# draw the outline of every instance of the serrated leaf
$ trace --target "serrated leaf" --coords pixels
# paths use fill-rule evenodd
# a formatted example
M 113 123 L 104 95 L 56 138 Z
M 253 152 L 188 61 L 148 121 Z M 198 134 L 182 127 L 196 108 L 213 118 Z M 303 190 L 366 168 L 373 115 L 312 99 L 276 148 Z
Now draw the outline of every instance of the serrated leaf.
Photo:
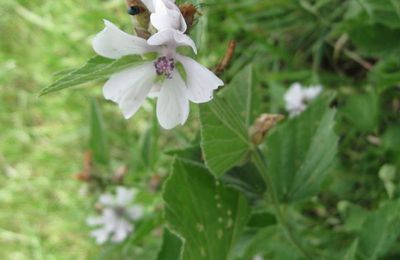
M 116 60 L 112 59 L 105 58 L 100 56 L 96 56 L 90 59 L 85 65 L 80 68 L 74 70 L 70 70 L 69 73 L 63 72 L 57 76 L 61 76 L 60 78 L 50 85 L 46 87 L 41 91 L 40 96 L 44 95 L 67 88 L 83 84 L 92 81 L 107 78 L 112 74 L 134 65 L 141 63 L 143 60 L 141 56 L 135 55 L 129 55 Z
M 229 257 L 231 250 L 248 219 L 250 210 L 245 199 L 239 192 L 222 186 L 205 167 L 204 167 L 177 159 L 173 165 L 173 171 L 166 183 L 163 195 L 165 203 L 165 218 L 169 227 L 173 232 L 178 234 L 184 241 L 182 256 L 181 260 L 196 260 L 200 259 L 217 260 L 231 259 Z
M 246 160 L 252 145 L 248 133 L 248 128 L 253 121 L 257 112 L 259 112 L 260 96 L 254 88 L 253 79 L 253 70 L 250 64 L 231 82 L 221 94 L 216 96 L 212 102 L 200 106 L 200 114 L 202 126 L 202 147 L 205 158 L 206 164 L 213 174 L 220 176 L 228 170 L 233 167 L 240 164 Z
M 107 136 L 102 113 L 97 101 L 93 98 L 91 101 L 90 125 L 90 149 L 93 155 L 95 161 L 102 164 L 107 164 L 109 161 L 109 156 Z
M 351 245 L 349 249 L 348 249 L 343 257 L 343 260 L 356 260 L 356 256 L 358 243 L 358 240 L 355 240 Z
M 162 247 L 158 255 L 157 260 L 176 260 L 180 258 L 181 249 L 182 245 L 182 242 L 179 237 L 178 237 L 172 233 L 166 228 L 164 230 Z
M 221 181 L 226 185 L 234 188 L 242 192 L 251 203 L 255 203 L 259 200 L 264 198 L 264 194 L 266 190 L 266 185 L 263 178 L 258 172 L 256 167 L 251 163 L 238 167 L 234 167 L 221 177 Z
M 332 97 L 322 97 L 313 102 L 308 109 L 299 116 L 291 119 L 275 127 L 272 133 L 268 136 L 263 149 L 264 154 L 267 159 L 267 172 L 271 177 L 275 189 L 280 200 L 285 202 L 304 199 L 317 193 L 322 182 L 326 176 L 331 170 L 334 163 L 338 139 L 333 129 L 334 123 L 335 110 L 328 107 Z
M 376 259 L 380 256 L 384 255 L 390 248 L 400 234 L 400 201 L 388 203 L 388 204 L 369 215 L 366 219 L 359 235 L 359 241 L 358 252 L 366 258 L 369 259 Z
M 348 119 L 349 123 L 357 129 L 361 131 L 374 131 L 379 123 L 379 96 L 374 93 L 367 93 L 369 94 L 356 95 L 349 97 L 346 104 L 342 110 L 343 115 Z

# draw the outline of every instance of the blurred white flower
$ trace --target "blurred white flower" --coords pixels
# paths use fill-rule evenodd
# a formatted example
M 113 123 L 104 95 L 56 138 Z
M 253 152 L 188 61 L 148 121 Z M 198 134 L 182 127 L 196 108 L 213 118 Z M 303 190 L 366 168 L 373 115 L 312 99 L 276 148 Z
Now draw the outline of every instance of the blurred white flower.
M 322 86 L 316 86 L 304 87 L 298 83 L 294 83 L 285 94 L 284 98 L 286 105 L 286 109 L 289 113 L 291 117 L 298 115 L 305 110 L 308 104 L 320 94 L 322 90 Z
M 262 255 L 258 254 L 258 255 L 253 256 L 252 260 L 264 260 L 264 257 Z
M 131 222 L 141 218 L 143 214 L 143 207 L 138 205 L 132 205 L 132 203 L 136 194 L 136 190 L 122 187 L 118 187 L 116 193 L 115 197 L 110 194 L 104 194 L 100 196 L 99 203 L 103 207 L 101 216 L 92 216 L 87 218 L 87 224 L 90 226 L 97 226 L 98 228 L 91 232 L 91 236 L 95 238 L 98 244 L 103 244 L 109 240 L 114 243 L 123 242 L 130 233 L 134 231 L 134 226 Z
M 103 89 L 103 93 L 106 99 L 117 102 L 125 118 L 129 118 L 133 116 L 144 102 L 147 96 L 157 96 L 157 117 L 161 126 L 166 129 L 171 129 L 178 125 L 183 125 L 187 120 L 189 113 L 189 100 L 195 103 L 202 103 L 210 101 L 213 97 L 213 91 L 223 85 L 222 81 L 209 70 L 192 59 L 176 52 L 177 46 L 190 46 L 196 52 L 196 45 L 190 37 L 179 31 L 168 29 L 161 31 L 150 37 L 147 41 L 141 38 L 127 34 L 110 22 L 105 20 L 105 29 L 96 36 L 93 42 L 93 48 L 100 55 L 108 58 L 117 59 L 127 55 L 142 55 L 148 53 L 157 53 L 158 58 L 152 61 L 148 61 L 116 73 L 107 81 Z M 178 64 L 183 65 L 185 80 L 181 75 L 177 68 Z

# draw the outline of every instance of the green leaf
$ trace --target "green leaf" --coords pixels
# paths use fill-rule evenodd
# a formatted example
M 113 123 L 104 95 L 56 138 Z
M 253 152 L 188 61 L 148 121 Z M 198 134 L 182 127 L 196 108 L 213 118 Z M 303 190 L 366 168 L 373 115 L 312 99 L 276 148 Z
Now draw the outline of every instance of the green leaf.
M 100 108 L 94 97 L 91 100 L 90 133 L 90 149 L 93 155 L 95 161 L 99 163 L 106 164 L 109 162 L 108 144 L 106 130 L 104 124 L 103 116 Z
M 224 187 L 204 167 L 177 159 L 173 165 L 173 171 L 166 183 L 163 195 L 165 203 L 165 218 L 170 229 L 184 240 L 184 245 L 181 259 L 186 260 L 196 260 L 200 259 L 217 260 L 232 259 L 229 258 L 231 250 L 247 221 L 250 213 L 250 210 L 244 197 L 238 192 L 229 188 Z
M 361 131 L 374 131 L 378 125 L 379 121 L 379 98 L 376 94 L 372 93 L 367 94 L 359 95 L 352 96 L 348 99 L 346 104 L 342 110 L 343 115 L 348 119 L 349 123 L 357 129 Z
M 358 240 L 355 240 L 351 245 L 350 247 L 345 254 L 342 259 L 345 260 L 356 260 L 356 256 L 358 243 Z
M 266 190 L 266 185 L 262 177 L 258 172 L 256 167 L 251 163 L 238 167 L 234 167 L 221 177 L 221 181 L 226 185 L 234 188 L 242 192 L 251 203 L 251 204 L 255 203 L 259 200 L 264 198 L 264 194 Z
M 159 155 L 158 151 L 158 147 L 159 135 L 160 135 L 158 122 L 156 117 L 154 114 L 151 124 L 148 128 L 144 135 L 142 137 L 140 142 L 140 146 L 141 158 L 142 162 L 146 167 L 150 169 L 154 169 L 155 165 L 158 160 Z
M 157 260 L 175 260 L 180 259 L 181 248 L 182 246 L 182 242 L 179 237 L 178 237 L 172 233 L 166 228 L 164 230 L 162 247 L 158 255 Z
M 390 248 L 396 240 L 400 233 L 400 200 L 395 202 L 389 203 L 383 207 L 369 215 L 366 219 L 359 235 L 359 243 L 358 252 L 366 258 L 369 259 L 375 259 L 385 254 Z
M 253 79 L 253 70 L 251 64 L 238 74 L 230 85 L 226 86 L 221 95 L 217 95 L 212 102 L 200 106 L 200 114 L 202 126 L 202 148 L 204 153 L 206 164 L 213 174 L 220 176 L 234 166 L 239 165 L 246 161 L 252 146 L 248 132 L 248 127 L 253 123 L 256 113 L 259 112 L 260 96 L 254 88 Z
M 400 40 L 400 29 L 395 29 L 389 28 L 380 24 L 369 25 L 361 24 L 359 26 L 355 26 L 348 32 L 354 44 L 358 47 L 360 51 L 367 55 L 386 55 L 393 54 L 400 51 L 400 47 L 398 43 Z
M 67 72 L 62 72 L 57 76 L 61 76 L 58 80 L 46 87 L 41 91 L 40 96 L 64 89 L 70 87 L 80 85 L 92 81 L 107 78 L 112 74 L 120 71 L 134 65 L 140 64 L 143 60 L 141 56 L 135 55 L 131 55 L 129 56 L 125 56 L 121 58 L 116 60 L 105 58 L 100 56 L 96 56 L 90 59 L 85 65 L 80 68 Z
M 304 199 L 317 193 L 322 182 L 326 176 L 331 170 L 334 164 L 338 138 L 333 131 L 334 123 L 335 110 L 328 107 L 332 97 L 325 96 L 316 100 L 310 105 L 308 109 L 299 116 L 293 118 L 274 128 L 272 133 L 268 136 L 263 149 L 264 154 L 267 159 L 267 172 L 270 176 L 278 197 L 282 201 L 292 201 Z

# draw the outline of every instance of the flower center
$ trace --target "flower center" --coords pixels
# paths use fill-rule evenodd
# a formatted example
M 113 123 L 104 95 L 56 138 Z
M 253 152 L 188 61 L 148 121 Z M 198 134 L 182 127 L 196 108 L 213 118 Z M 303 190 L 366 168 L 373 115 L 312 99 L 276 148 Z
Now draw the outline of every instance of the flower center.
M 126 211 L 124 207 L 120 206 L 116 206 L 114 209 L 115 212 L 118 217 L 123 217 L 125 215 Z
M 175 63 L 173 58 L 168 58 L 165 56 L 161 56 L 163 57 L 159 57 L 154 63 L 157 75 L 162 76 L 163 74 L 166 78 L 170 79 L 172 78 L 172 74 L 175 68 Z

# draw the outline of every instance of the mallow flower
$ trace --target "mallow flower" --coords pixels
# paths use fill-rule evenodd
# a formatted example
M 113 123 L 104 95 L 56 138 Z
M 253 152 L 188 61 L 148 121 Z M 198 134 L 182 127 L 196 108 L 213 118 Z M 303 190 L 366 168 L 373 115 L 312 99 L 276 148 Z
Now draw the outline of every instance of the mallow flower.
M 91 232 L 91 236 L 95 238 L 98 244 L 103 244 L 109 240 L 114 243 L 118 243 L 124 241 L 130 233 L 134 231 L 134 226 L 132 222 L 141 218 L 143 214 L 143 207 L 139 205 L 132 205 L 136 194 L 136 190 L 123 187 L 118 187 L 116 191 L 116 196 L 109 194 L 100 195 L 99 202 L 102 208 L 101 216 L 91 217 L 87 217 L 87 225 L 96 227 L 98 228 Z
M 183 33 L 187 30 L 187 26 L 184 18 L 182 15 L 180 10 L 176 4 L 174 0 L 142 0 L 142 1 L 150 12 L 151 12 L 150 19 L 152 26 L 159 31 L 169 30 L 172 29 L 178 32 Z
M 286 105 L 286 109 L 289 113 L 291 117 L 298 115 L 304 111 L 309 103 L 314 99 L 320 94 L 322 90 L 322 86 L 316 86 L 304 87 L 299 83 L 295 83 L 291 85 L 291 86 L 285 94 L 284 98 Z
M 184 33 L 186 26 L 184 19 L 174 14 L 180 11 L 171 0 L 156 0 L 154 1 L 145 1 L 150 10 L 155 12 L 151 15 L 153 24 L 159 31 L 147 40 L 125 33 L 109 21 L 105 21 L 105 29 L 94 37 L 93 46 L 94 50 L 100 55 L 112 59 L 118 59 L 127 55 L 144 55 L 150 53 L 156 53 L 158 57 L 150 61 L 144 61 L 140 64 L 113 74 L 103 87 L 103 93 L 106 99 L 116 102 L 119 106 L 125 118 L 128 119 L 134 115 L 148 96 L 157 98 L 157 105 L 156 110 L 158 120 L 161 126 L 166 129 L 171 129 L 178 125 L 183 125 L 187 120 L 189 113 L 189 101 L 196 103 L 204 103 L 210 101 L 213 97 L 213 91 L 223 85 L 222 81 L 209 70 L 191 58 L 178 53 L 176 48 L 182 46 L 190 46 L 196 54 L 197 52 L 195 44 L 191 38 Z M 183 68 L 183 76 L 178 69 L 178 65 Z

